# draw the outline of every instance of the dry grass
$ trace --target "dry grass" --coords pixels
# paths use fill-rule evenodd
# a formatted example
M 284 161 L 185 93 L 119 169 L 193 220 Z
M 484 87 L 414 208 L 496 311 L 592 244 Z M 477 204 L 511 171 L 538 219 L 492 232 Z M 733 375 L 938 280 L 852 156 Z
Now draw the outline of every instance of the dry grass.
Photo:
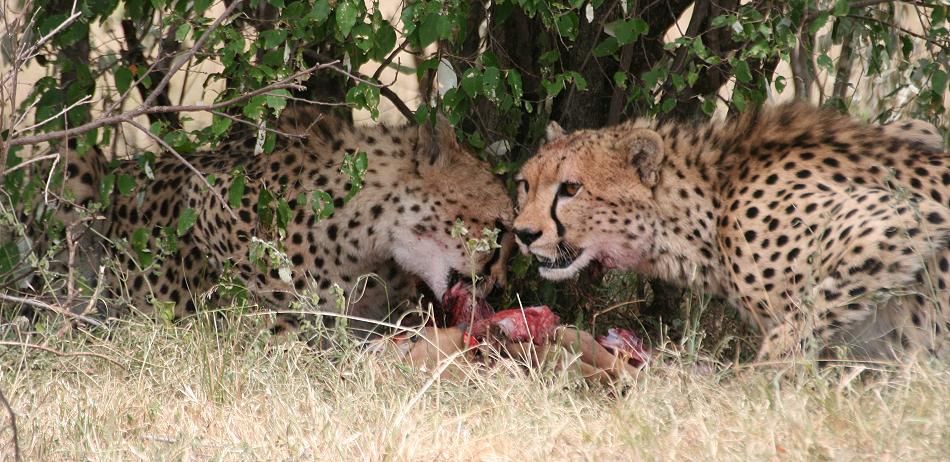
M 686 361 L 666 354 L 629 389 L 592 387 L 548 370 L 524 375 L 503 367 L 455 381 L 430 381 L 426 372 L 410 371 L 390 359 L 344 348 L 320 354 L 294 342 L 274 349 L 253 325 L 197 322 L 171 326 L 127 320 L 102 334 L 74 331 L 63 338 L 39 334 L 19 340 L 78 355 L 61 356 L 40 349 L 0 345 L 0 385 L 18 414 L 19 439 L 25 460 L 677 460 L 815 460 L 931 460 L 950 455 L 950 372 L 945 366 L 916 364 L 898 371 L 856 373 L 854 369 L 837 367 L 738 368 L 714 374 L 699 374 Z M 11 455 L 10 430 L 4 417 L 0 454 Z M 13 337 L 8 325 L 4 339 Z

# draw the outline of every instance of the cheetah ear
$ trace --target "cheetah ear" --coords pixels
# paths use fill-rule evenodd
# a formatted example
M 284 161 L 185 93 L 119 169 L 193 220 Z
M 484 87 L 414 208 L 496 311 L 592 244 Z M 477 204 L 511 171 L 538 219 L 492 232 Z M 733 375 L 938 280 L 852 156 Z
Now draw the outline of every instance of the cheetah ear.
M 547 127 L 546 126 L 545 136 L 542 144 L 550 143 L 551 142 L 566 135 L 567 133 L 558 123 L 554 121 L 550 121 Z
M 418 131 L 418 140 L 416 149 L 420 162 L 424 162 L 430 165 L 448 165 L 454 152 L 461 149 L 456 138 L 454 129 L 447 119 L 440 114 L 437 114 L 434 128 L 431 123 L 425 123 L 419 126 Z
M 664 158 L 664 143 L 662 138 L 657 132 L 647 129 L 635 129 L 622 139 L 620 149 L 628 154 L 629 163 L 637 168 L 641 182 L 646 186 L 651 188 L 655 186 L 659 179 L 659 170 Z

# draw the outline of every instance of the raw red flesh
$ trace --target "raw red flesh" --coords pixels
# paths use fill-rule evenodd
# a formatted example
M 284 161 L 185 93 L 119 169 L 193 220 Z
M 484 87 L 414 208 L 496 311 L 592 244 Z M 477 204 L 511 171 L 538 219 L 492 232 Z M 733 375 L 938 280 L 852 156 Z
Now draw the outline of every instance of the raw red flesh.
M 644 363 L 648 360 L 650 355 L 640 338 L 628 330 L 621 328 L 609 328 L 608 335 L 596 337 L 600 345 L 616 354 L 628 357 L 628 360 L 632 365 L 637 366 Z
M 470 287 L 460 282 L 449 289 L 444 295 L 442 301 L 442 306 L 446 313 L 446 322 L 448 327 L 466 327 L 471 323 L 475 322 L 491 317 L 494 313 L 494 311 L 483 298 L 477 298 L 473 306 L 472 300 L 473 296 Z
M 492 327 L 498 328 L 510 341 L 519 342 L 531 341 L 538 345 L 542 344 L 554 335 L 555 330 L 560 324 L 560 318 L 545 305 L 508 309 L 496 313 L 483 298 L 476 298 L 473 305 L 473 295 L 469 286 L 459 282 L 449 289 L 443 296 L 442 306 L 445 311 L 447 327 L 457 327 L 466 331 L 471 324 L 471 336 L 480 340 L 484 338 Z M 626 357 L 631 365 L 638 366 L 646 362 L 650 355 L 644 346 L 643 341 L 630 331 L 622 328 L 610 328 L 607 335 L 598 337 L 597 341 L 600 345 L 614 353 Z
M 472 329 L 472 335 L 477 338 L 481 338 L 487 335 L 489 328 L 493 326 L 499 328 L 509 340 L 516 342 L 532 341 L 539 346 L 553 336 L 556 328 L 560 323 L 560 318 L 546 306 L 525 307 L 524 309 L 516 308 L 501 311 L 488 318 L 475 323 Z

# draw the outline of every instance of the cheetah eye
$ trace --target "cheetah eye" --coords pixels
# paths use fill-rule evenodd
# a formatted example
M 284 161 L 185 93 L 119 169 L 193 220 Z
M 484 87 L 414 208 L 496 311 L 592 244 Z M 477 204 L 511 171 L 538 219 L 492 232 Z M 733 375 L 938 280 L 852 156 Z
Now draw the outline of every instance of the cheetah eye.
M 583 185 L 571 182 L 565 182 L 560 185 L 557 193 L 559 197 L 573 197 L 577 195 Z

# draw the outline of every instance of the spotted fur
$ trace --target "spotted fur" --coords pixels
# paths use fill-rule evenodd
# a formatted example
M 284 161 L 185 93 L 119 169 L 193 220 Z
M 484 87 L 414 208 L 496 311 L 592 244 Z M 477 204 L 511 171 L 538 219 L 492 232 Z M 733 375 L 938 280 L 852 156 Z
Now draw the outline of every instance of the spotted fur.
M 893 357 L 923 351 L 946 355 L 950 310 L 950 158 L 937 131 L 929 123 L 898 123 L 885 127 L 869 126 L 832 112 L 795 103 L 764 109 L 721 124 L 664 123 L 642 119 L 603 129 L 564 134 L 552 126 L 552 139 L 521 169 L 520 211 L 514 223 L 521 248 L 544 261 L 540 275 L 555 280 L 571 277 L 593 261 L 724 296 L 763 337 L 759 357 L 785 356 L 811 344 L 849 346 L 856 357 Z
M 141 261 L 124 245 L 116 253 L 131 305 L 148 313 L 157 301 L 174 303 L 176 317 L 194 312 L 200 296 L 216 282 L 227 267 L 262 304 L 273 309 L 286 309 L 296 294 L 308 291 L 319 296 L 326 308 L 333 308 L 333 284 L 353 288 L 361 275 L 376 274 L 385 284 L 370 278 L 358 302 L 349 308 L 350 315 L 377 320 L 387 319 L 393 299 L 412 290 L 417 281 L 423 281 L 436 297 L 440 297 L 453 277 L 476 272 L 503 284 L 505 252 L 513 246 L 511 238 L 501 238 L 507 244 L 493 254 L 468 255 L 461 239 L 450 234 L 456 220 L 461 220 L 473 234 L 510 223 L 513 209 L 500 181 L 491 174 L 487 165 L 469 154 L 456 142 L 452 128 L 441 122 L 435 130 L 385 126 L 357 128 L 307 108 L 287 109 L 274 128 L 290 136 L 279 136 L 274 154 L 253 155 L 254 138 L 230 142 L 212 151 L 190 155 L 187 160 L 207 177 L 214 176 L 216 193 L 227 198 L 238 169 L 246 178 L 245 192 L 232 217 L 202 180 L 172 156 L 159 157 L 154 166 L 152 180 L 136 161 L 121 162 L 114 174 L 136 176 L 136 187 L 129 195 L 113 194 L 103 234 L 116 242 L 131 242 L 136 229 L 147 229 L 149 248 L 157 248 L 164 229 L 175 230 L 180 216 L 189 208 L 199 212 L 195 225 L 179 238 L 177 248 L 155 269 L 141 272 Z M 69 169 L 70 186 L 86 202 L 96 197 L 104 161 L 99 155 L 74 160 Z M 254 238 L 278 242 L 292 264 L 291 284 L 284 283 L 278 268 L 261 268 L 251 261 L 250 251 Z M 262 190 L 286 199 L 291 212 L 284 237 L 274 227 L 263 229 L 257 213 L 258 199 Z M 345 153 L 367 152 L 368 162 L 363 189 L 348 202 L 343 201 L 352 186 L 340 166 Z M 333 197 L 333 215 L 320 220 L 310 203 L 297 203 L 318 189 Z

